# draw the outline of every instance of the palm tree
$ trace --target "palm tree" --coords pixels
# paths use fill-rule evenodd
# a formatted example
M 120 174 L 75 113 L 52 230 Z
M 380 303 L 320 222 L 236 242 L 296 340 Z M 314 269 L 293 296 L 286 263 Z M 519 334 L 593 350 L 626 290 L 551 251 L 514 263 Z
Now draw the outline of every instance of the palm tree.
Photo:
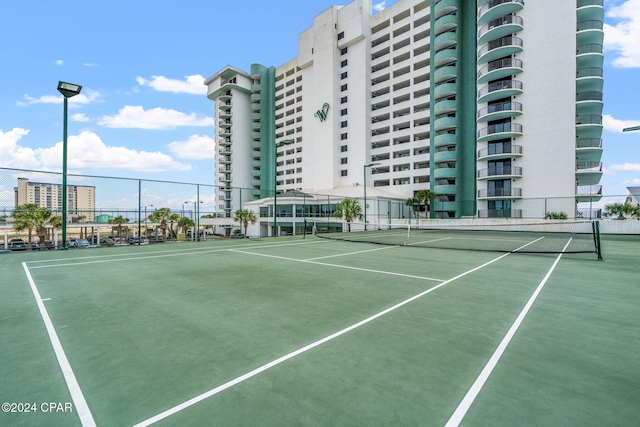
M 354 218 L 363 219 L 362 208 L 358 200 L 354 198 L 344 198 L 341 202 L 337 203 L 335 212 L 334 212 L 333 216 L 337 218 L 343 218 L 346 220 L 349 233 L 351 230 L 351 223 Z
M 13 213 L 14 220 L 14 227 L 16 231 L 22 231 L 26 229 L 28 230 L 28 242 L 30 247 L 32 240 L 32 231 L 37 227 L 38 215 L 38 210 L 40 209 L 36 204 L 30 203 L 17 206 Z
M 418 210 L 420 203 L 420 201 L 416 196 L 408 198 L 405 202 L 405 206 L 410 206 L 417 220 L 418 214 Z
M 166 241 L 167 221 L 171 221 L 171 223 L 178 220 L 179 216 L 178 214 L 172 214 L 170 208 L 162 207 L 157 209 L 152 213 L 148 217 L 149 220 L 155 222 L 159 222 L 162 233 L 162 241 Z
M 428 218 L 430 204 L 437 196 L 437 194 L 427 189 L 418 191 L 415 195 L 415 197 L 420 203 L 425 205 L 425 216 Z
M 123 227 L 122 225 L 129 222 L 129 219 L 124 217 L 120 215 L 118 215 L 118 216 L 114 218 L 110 218 L 108 221 L 109 224 L 115 224 L 117 225 L 118 237 L 121 237 L 121 235 Z
M 252 224 L 256 224 L 257 218 L 254 212 L 249 210 L 238 209 L 235 213 L 234 220 L 236 222 L 240 222 L 244 228 L 244 237 L 247 238 L 247 230 L 249 222 Z
M 634 216 L 636 209 L 630 202 L 623 203 L 613 203 L 605 205 L 606 211 L 602 215 L 606 217 L 618 215 L 617 220 L 624 220 L 626 215 L 630 216 Z
M 192 228 L 195 224 L 194 224 L 193 220 L 187 217 L 183 217 L 178 219 L 178 227 L 183 230 L 183 232 L 186 236 L 188 229 Z

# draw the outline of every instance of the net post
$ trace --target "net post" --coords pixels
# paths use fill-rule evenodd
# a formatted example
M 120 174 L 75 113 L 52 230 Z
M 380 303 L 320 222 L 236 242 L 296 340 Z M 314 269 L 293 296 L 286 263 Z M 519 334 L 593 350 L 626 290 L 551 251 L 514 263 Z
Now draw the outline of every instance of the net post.
M 595 243 L 598 257 L 598 260 L 603 260 L 602 253 L 600 236 L 599 221 L 593 221 L 592 226 L 593 227 Z

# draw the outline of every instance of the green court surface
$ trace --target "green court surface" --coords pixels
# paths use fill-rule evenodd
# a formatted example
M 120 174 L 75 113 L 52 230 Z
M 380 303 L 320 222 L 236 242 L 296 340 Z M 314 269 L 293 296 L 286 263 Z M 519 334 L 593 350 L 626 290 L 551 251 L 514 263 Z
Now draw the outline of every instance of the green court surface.
M 287 237 L 9 254 L 0 254 L 0 403 L 0 426 L 124 426 L 143 425 L 178 426 L 636 426 L 640 416 L 640 236 L 603 237 L 603 262 L 593 254 L 516 254 L 386 246 L 296 236 Z

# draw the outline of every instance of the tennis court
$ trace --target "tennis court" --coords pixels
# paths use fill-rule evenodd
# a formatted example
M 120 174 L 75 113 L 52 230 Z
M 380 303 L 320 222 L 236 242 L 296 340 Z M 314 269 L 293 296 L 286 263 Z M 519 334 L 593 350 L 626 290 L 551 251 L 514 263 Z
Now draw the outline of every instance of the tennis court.
M 0 255 L 0 320 L 2 425 L 195 426 L 361 426 L 636 425 L 640 418 L 639 237 L 603 237 L 603 262 L 594 254 L 520 254 L 354 243 L 309 236 L 282 237 Z

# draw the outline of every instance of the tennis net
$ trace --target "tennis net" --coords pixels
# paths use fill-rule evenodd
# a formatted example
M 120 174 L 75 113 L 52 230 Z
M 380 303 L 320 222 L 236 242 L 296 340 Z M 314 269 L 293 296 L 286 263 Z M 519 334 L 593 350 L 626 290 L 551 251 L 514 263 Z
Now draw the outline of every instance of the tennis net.
M 361 223 L 351 223 L 351 231 L 331 231 L 320 227 L 316 233 L 317 237 L 354 242 L 360 242 L 409 247 L 421 247 L 516 253 L 596 253 L 601 260 L 601 254 L 598 223 L 594 221 L 523 222 L 477 223 L 472 220 L 439 221 L 426 224 L 383 224 L 367 223 L 366 227 Z

